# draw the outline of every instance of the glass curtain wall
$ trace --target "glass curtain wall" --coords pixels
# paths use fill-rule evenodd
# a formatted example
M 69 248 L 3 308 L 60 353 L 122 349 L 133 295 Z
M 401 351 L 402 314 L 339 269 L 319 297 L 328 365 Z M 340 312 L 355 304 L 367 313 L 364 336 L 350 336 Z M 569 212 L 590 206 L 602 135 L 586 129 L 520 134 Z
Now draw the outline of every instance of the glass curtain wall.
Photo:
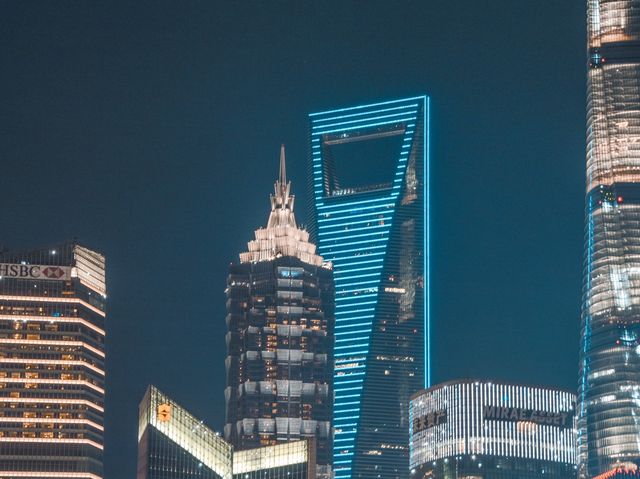
M 605 473 L 620 464 L 636 462 L 640 457 L 640 1 L 589 0 L 588 5 L 588 54 L 587 153 L 585 255 L 579 397 L 579 448 L 581 477 L 592 477 Z
M 428 97 L 417 97 L 310 114 L 310 215 L 312 235 L 323 258 L 333 263 L 336 305 L 334 391 L 334 469 L 336 479 L 357 478 L 405 478 L 409 465 L 409 420 L 408 407 L 410 395 L 429 384 L 429 278 L 428 217 L 429 213 L 428 178 Z

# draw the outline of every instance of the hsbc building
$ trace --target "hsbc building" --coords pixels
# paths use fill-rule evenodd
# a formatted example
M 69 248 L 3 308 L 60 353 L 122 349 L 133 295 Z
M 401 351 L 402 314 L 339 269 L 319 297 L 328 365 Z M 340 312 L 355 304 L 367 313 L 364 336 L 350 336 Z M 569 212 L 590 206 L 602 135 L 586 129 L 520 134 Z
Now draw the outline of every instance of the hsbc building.
M 105 259 L 103 255 L 74 243 L 66 243 L 55 247 L 19 252 L 0 252 L 0 477 L 99 479 L 103 477 L 103 449 L 105 377 L 105 324 L 106 310 Z

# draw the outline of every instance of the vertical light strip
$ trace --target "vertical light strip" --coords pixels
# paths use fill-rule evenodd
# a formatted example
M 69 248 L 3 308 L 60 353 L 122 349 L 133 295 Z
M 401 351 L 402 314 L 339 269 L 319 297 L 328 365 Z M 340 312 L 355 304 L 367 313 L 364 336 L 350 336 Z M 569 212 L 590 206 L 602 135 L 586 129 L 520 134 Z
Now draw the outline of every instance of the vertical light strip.
M 431 305 L 430 298 L 431 285 L 430 268 L 430 164 L 430 97 L 423 97 L 426 103 L 423 116 L 423 141 L 425 145 L 423 154 L 423 158 L 426 157 L 423 176 L 423 194 L 425 203 L 424 207 L 423 246 L 425 284 L 425 302 L 424 306 L 425 316 L 425 329 L 424 348 L 425 374 L 424 387 L 427 388 L 431 386 L 431 324 L 430 309 Z

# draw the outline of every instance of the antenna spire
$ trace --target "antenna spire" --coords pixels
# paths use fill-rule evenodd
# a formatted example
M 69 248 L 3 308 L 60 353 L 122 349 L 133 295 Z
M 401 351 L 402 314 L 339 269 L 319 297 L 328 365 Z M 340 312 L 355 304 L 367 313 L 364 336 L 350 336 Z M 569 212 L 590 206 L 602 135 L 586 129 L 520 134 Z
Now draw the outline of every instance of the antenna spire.
M 282 186 L 286 186 L 287 182 L 286 177 L 286 168 L 285 149 L 285 145 L 281 143 L 280 158 L 280 166 L 279 181 Z

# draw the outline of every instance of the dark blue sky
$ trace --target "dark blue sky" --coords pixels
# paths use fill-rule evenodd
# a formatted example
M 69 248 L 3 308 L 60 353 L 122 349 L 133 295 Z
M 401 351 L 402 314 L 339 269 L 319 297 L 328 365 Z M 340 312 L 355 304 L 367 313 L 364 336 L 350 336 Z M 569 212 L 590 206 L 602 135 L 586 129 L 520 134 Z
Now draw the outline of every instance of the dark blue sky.
M 224 418 L 225 286 L 227 268 L 268 215 L 268 196 L 276 176 L 279 145 L 286 142 L 290 178 L 297 197 L 299 221 L 304 222 L 307 112 L 424 93 L 432 95 L 434 380 L 440 381 L 462 376 L 480 376 L 573 388 L 576 384 L 583 227 L 585 59 L 583 2 L 493 0 L 489 1 L 320 2 L 0 1 L 0 185 L 2 193 L 0 243 L 10 248 L 46 245 L 74 237 L 107 254 L 109 291 L 106 478 L 135 477 L 137 406 L 147 384 L 152 382 L 220 431 Z

